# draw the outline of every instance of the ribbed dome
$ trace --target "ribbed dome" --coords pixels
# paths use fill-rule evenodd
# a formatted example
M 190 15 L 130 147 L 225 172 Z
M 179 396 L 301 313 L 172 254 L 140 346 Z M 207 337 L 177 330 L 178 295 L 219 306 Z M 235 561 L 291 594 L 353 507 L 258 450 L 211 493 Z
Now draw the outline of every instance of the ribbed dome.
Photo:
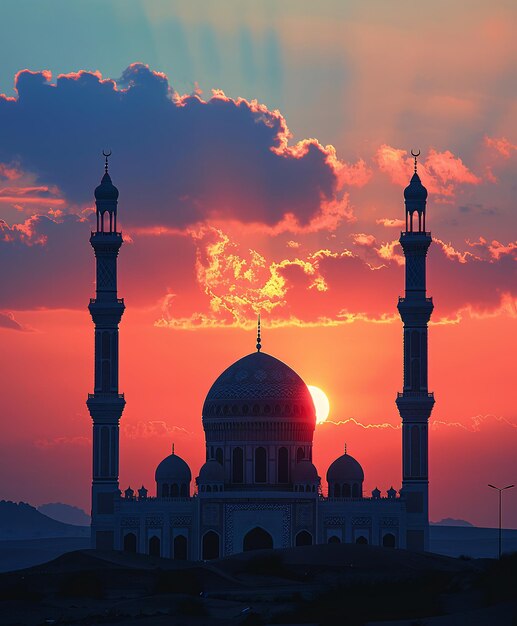
M 292 471 L 292 482 L 295 483 L 304 483 L 302 484 L 317 482 L 318 480 L 318 474 L 316 468 L 311 461 L 307 459 L 303 459 L 295 465 Z
M 201 467 L 199 472 L 198 483 L 224 483 L 224 470 L 222 466 L 219 462 L 214 459 L 210 459 Z
M 118 189 L 114 186 L 108 173 L 106 172 L 103 177 L 100 185 L 96 187 L 94 194 L 97 201 L 109 200 L 110 201 L 115 201 L 118 199 L 119 193 Z
M 404 197 L 406 201 L 420 201 L 425 202 L 427 198 L 428 194 L 427 190 L 422 184 L 420 178 L 416 172 L 412 176 L 410 183 L 404 190 Z
M 327 482 L 332 483 L 357 482 L 362 482 L 364 479 L 364 473 L 362 468 L 358 461 L 351 456 L 345 453 L 334 461 L 330 466 L 327 472 Z
M 156 470 L 155 475 L 155 481 L 160 482 L 189 483 L 191 480 L 191 472 L 189 467 L 185 461 L 180 457 L 173 453 L 161 461 Z
M 254 416 L 299 418 L 305 422 L 315 422 L 315 410 L 313 401 L 307 386 L 298 374 L 283 362 L 263 352 L 254 352 L 237 361 L 225 370 L 216 380 L 209 391 L 203 407 L 203 419 L 230 417 L 245 417 Z

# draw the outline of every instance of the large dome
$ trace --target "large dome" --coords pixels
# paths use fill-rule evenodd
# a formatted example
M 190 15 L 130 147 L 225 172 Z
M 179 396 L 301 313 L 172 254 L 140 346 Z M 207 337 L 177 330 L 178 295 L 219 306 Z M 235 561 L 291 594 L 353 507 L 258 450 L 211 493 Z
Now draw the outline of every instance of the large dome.
M 315 423 L 315 410 L 313 401 L 306 384 L 296 372 L 280 360 L 265 353 L 257 351 L 242 358 L 226 369 L 216 380 L 209 391 L 203 407 L 203 419 L 234 417 L 271 417 L 297 418 Z

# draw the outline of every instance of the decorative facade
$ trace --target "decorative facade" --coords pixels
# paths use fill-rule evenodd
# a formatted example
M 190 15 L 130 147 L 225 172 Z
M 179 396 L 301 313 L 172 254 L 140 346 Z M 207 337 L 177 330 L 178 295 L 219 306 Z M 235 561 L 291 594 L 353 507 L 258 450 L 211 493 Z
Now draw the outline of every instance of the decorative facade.
M 106 158 L 106 173 L 95 192 L 97 207 L 97 229 L 90 238 L 97 260 L 97 296 L 89 306 L 95 326 L 95 387 L 87 402 L 93 421 L 92 541 L 95 548 L 123 550 L 179 559 L 197 560 L 218 558 L 247 550 L 327 543 L 352 542 L 424 550 L 428 549 L 428 514 L 427 427 L 434 400 L 427 388 L 427 326 L 433 305 L 425 290 L 425 257 L 432 237 L 425 230 L 425 202 L 427 194 L 416 172 L 406 190 L 406 231 L 401 234 L 401 242 L 406 258 L 406 292 L 398 306 L 404 325 L 404 387 L 396 400 L 403 422 L 403 488 L 398 492 L 391 487 L 383 498 L 377 487 L 369 497 L 363 494 L 364 469 L 347 451 L 330 465 L 327 472 L 328 496 L 323 496 L 320 476 L 312 461 L 313 436 L 316 420 L 314 403 L 305 383 L 287 364 L 261 351 L 260 324 L 256 351 L 231 364 L 215 381 L 207 395 L 201 412 L 206 441 L 206 460 L 192 486 L 192 473 L 186 462 L 173 452 L 158 464 L 155 475 L 157 492 L 151 496 L 143 486 L 136 494 L 130 487 L 122 495 L 118 483 L 118 426 L 125 402 L 118 389 L 118 327 L 125 305 L 117 296 L 116 263 L 123 236 L 116 229 L 118 192 L 109 178 Z M 415 213 L 418 217 L 418 228 L 413 228 Z

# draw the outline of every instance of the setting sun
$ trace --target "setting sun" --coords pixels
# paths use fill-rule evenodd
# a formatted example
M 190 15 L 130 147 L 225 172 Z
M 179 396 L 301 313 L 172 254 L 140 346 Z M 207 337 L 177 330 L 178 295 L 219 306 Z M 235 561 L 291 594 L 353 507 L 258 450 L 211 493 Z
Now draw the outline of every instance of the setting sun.
M 312 397 L 315 406 L 316 412 L 316 423 L 319 424 L 325 422 L 329 414 L 330 406 L 328 398 L 326 395 L 318 386 L 308 385 L 308 388 Z

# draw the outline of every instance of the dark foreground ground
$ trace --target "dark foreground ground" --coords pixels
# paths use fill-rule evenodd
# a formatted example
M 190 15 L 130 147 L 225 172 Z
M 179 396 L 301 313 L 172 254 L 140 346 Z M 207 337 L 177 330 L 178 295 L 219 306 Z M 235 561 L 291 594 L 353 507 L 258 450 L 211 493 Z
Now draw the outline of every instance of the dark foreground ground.
M 147 556 L 85 550 L 68 553 L 46 564 L 0 575 L 0 626 L 18 624 L 26 626 L 49 624 L 110 624 L 142 626 L 261 624 L 311 624 L 353 626 L 382 623 L 427 626 L 517 626 L 517 555 L 504 557 L 502 561 L 456 559 L 435 555 L 374 547 L 342 544 L 253 552 L 206 563 L 183 563 Z

